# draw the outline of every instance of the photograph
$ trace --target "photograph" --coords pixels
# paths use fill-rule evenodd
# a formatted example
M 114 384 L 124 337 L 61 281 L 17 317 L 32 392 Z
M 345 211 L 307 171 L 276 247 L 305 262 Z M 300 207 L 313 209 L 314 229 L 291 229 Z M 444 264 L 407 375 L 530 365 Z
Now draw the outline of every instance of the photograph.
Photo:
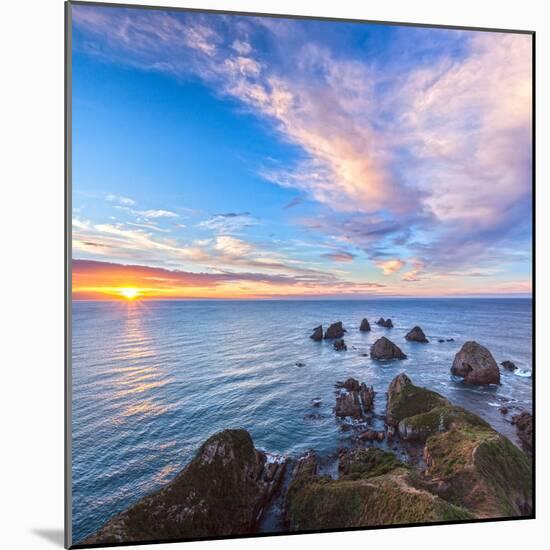
M 534 31 L 75 2 L 65 4 L 67 288 L 66 394 L 67 546 L 81 547 L 479 522 L 534 518 L 534 360 Z

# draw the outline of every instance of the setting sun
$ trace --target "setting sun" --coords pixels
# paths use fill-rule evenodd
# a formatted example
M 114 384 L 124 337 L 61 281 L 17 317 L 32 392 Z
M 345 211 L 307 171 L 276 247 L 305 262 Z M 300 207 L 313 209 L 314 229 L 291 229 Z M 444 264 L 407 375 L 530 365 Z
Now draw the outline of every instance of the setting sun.
M 137 289 L 133 288 L 121 288 L 119 292 L 121 296 L 129 300 L 131 300 L 139 296 L 139 292 Z

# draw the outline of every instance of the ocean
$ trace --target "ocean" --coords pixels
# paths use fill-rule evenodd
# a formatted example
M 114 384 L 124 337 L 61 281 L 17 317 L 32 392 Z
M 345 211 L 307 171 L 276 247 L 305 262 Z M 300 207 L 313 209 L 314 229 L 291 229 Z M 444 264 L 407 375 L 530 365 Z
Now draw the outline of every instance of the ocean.
M 73 485 L 73 541 L 78 541 L 99 528 L 106 520 L 173 478 L 190 460 L 202 442 L 220 429 L 242 427 L 250 432 L 257 448 L 296 456 L 311 448 L 327 456 L 349 443 L 351 435 L 333 415 L 335 382 L 353 377 L 375 388 L 375 413 L 384 414 L 387 385 L 396 374 L 405 371 L 415 384 L 431 388 L 487 420 L 494 428 L 518 443 L 513 425 L 497 409 L 504 404 L 532 409 L 532 299 L 384 299 L 373 300 L 273 301 L 114 301 L 73 303 L 72 481 Z M 476 340 L 490 350 L 498 363 L 510 359 L 520 368 L 514 373 L 503 370 L 500 387 L 469 387 L 449 374 L 454 355 L 466 340 Z M 309 337 L 315 326 L 342 320 L 348 352 L 335 352 L 330 342 L 313 342 Z M 409 357 L 404 361 L 378 362 L 363 356 L 378 337 L 390 337 Z M 420 325 L 430 340 L 430 344 L 408 343 L 403 337 L 414 325 Z M 381 317 L 393 319 L 393 330 L 373 324 Z M 363 316 L 371 322 L 372 332 L 362 333 L 358 329 Z M 373 427 L 381 429 L 384 421 L 375 418 Z M 313 399 L 321 399 L 320 407 L 312 406 Z

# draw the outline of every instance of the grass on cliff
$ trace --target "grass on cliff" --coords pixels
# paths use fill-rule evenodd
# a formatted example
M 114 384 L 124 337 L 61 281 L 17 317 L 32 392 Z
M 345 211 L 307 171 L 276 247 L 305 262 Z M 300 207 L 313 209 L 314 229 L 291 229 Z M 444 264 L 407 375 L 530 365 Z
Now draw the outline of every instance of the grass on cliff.
M 506 438 L 490 428 L 468 425 L 432 436 L 425 442 L 430 464 L 427 472 L 430 477 L 443 480 L 450 485 L 445 497 L 451 502 L 469 509 L 478 517 L 503 517 L 523 515 L 530 512 L 532 495 L 531 478 L 531 465 L 527 456 Z
M 389 421 L 396 425 L 403 419 L 427 412 L 437 407 L 449 406 L 449 401 L 436 392 L 410 384 L 406 384 L 403 388 L 400 393 L 390 399 L 388 405 L 387 415 Z

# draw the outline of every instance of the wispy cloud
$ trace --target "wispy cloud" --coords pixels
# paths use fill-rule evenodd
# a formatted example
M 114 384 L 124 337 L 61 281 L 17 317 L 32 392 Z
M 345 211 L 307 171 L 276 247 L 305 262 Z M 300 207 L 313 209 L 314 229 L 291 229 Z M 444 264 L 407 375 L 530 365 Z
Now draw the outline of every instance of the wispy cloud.
M 332 261 L 348 263 L 353 261 L 356 255 L 344 250 L 337 250 L 322 254 L 322 257 L 327 258 Z
M 132 206 L 136 204 L 134 200 L 130 198 L 114 194 L 111 194 L 107 195 L 107 200 L 117 203 L 124 206 Z
M 203 221 L 198 224 L 199 227 L 206 228 L 221 234 L 229 234 L 237 232 L 245 228 L 254 226 L 258 224 L 258 220 L 252 216 L 249 212 L 243 212 L 239 213 L 229 212 L 230 213 L 218 214 L 213 216 L 208 219 Z
M 517 248 L 526 249 L 531 230 L 531 45 L 529 36 L 498 33 L 479 33 L 439 30 L 430 34 L 450 40 L 453 48 L 431 48 L 429 56 L 424 55 L 413 34 L 396 33 L 394 51 L 415 51 L 415 59 L 399 54 L 393 64 L 382 65 L 362 55 L 346 56 L 308 33 L 308 25 L 298 22 L 192 14 L 98 9 L 79 5 L 74 8 L 76 26 L 88 35 L 84 46 L 89 53 L 148 70 L 160 71 L 181 78 L 197 75 L 219 95 L 230 98 L 271 124 L 281 140 L 298 148 L 300 160 L 293 165 L 272 163 L 260 169 L 264 178 L 281 186 L 294 189 L 320 206 L 316 216 L 299 220 L 304 226 L 362 250 L 386 276 L 404 270 L 401 278 L 405 284 L 439 276 L 460 278 L 456 273 L 483 272 L 499 262 L 529 261 L 529 251 L 520 259 L 512 255 Z M 209 251 L 194 252 L 242 263 L 284 264 L 277 258 L 252 258 L 254 250 L 230 256 L 241 244 L 225 240 L 213 240 Z M 213 216 L 200 225 L 222 236 L 233 235 L 253 221 L 247 212 Z M 146 218 L 177 214 L 162 210 L 136 211 Z M 347 262 L 350 256 L 334 254 L 326 259 Z M 286 205 L 290 209 L 302 201 L 298 197 Z M 265 43 L 277 44 L 268 52 Z M 120 207 L 133 207 L 118 200 Z

